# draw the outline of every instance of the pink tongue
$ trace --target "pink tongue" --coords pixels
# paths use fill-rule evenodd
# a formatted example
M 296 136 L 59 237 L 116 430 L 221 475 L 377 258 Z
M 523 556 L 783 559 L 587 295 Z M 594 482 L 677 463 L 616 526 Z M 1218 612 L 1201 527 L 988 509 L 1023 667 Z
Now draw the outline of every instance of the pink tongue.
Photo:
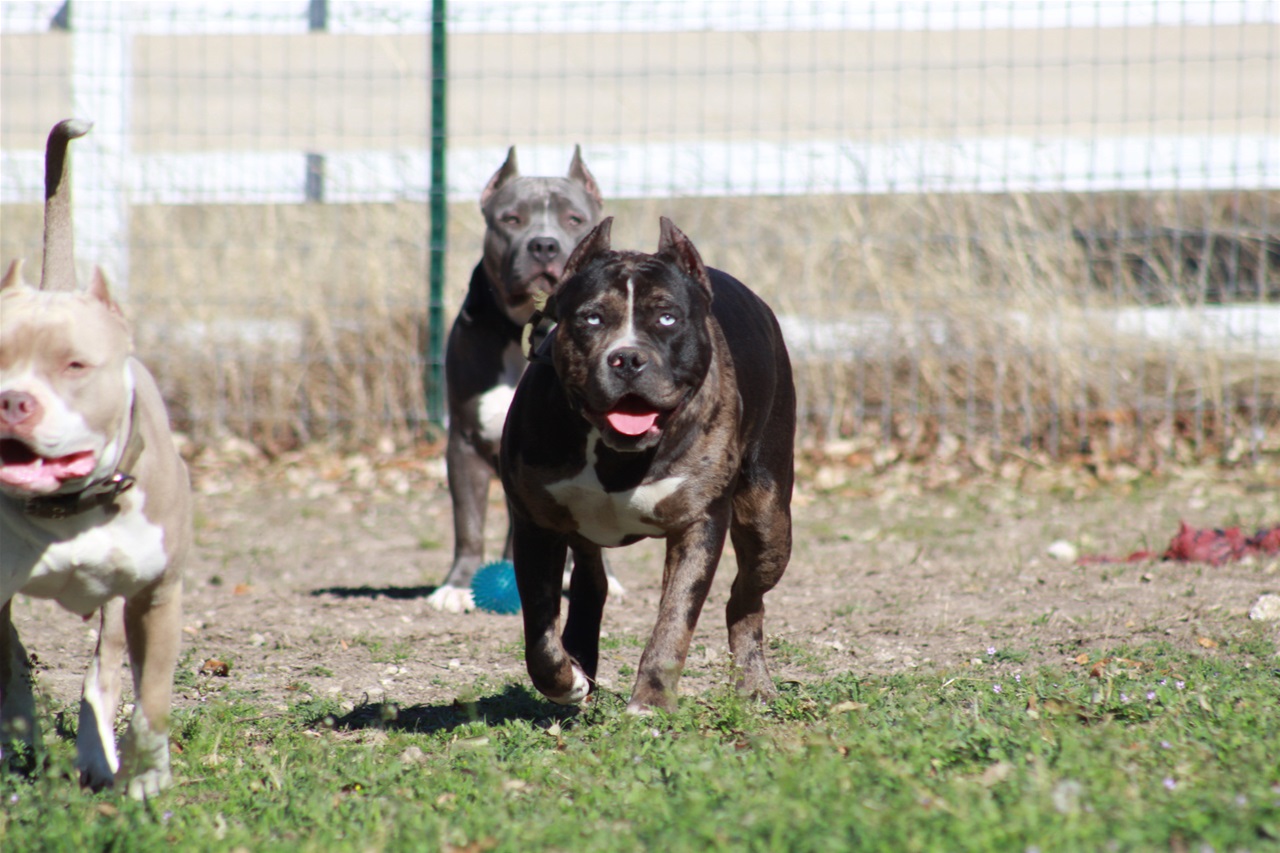
M 29 462 L 19 463 L 10 463 L 0 466 L 0 481 L 12 485 L 24 487 L 37 491 L 51 491 L 59 487 L 63 481 L 86 476 L 93 472 L 95 465 L 95 459 L 92 451 L 85 451 L 53 459 L 36 458 Z
M 606 414 L 606 419 L 610 426 L 618 432 L 630 436 L 639 436 L 648 431 L 655 423 L 658 417 L 658 412 L 650 412 L 638 413 L 614 411 Z

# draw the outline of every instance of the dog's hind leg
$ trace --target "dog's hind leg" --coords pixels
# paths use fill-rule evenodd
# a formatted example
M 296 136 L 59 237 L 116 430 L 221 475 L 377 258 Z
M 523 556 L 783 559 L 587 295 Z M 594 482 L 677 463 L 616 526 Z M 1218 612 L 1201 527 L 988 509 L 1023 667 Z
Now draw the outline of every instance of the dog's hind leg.
M 181 600 L 182 582 L 178 579 L 143 591 L 128 602 L 125 613 L 126 635 L 135 692 L 135 707 L 122 743 L 122 758 L 117 779 L 128 781 L 128 794 L 137 800 L 152 797 L 171 784 L 168 734 L 174 675 L 181 639 Z
M 39 746 L 39 734 L 36 723 L 30 659 L 11 620 L 12 599 L 0 607 L 0 766 L 15 770 L 34 770 L 34 758 Z M 21 743 L 30 754 L 19 765 L 13 760 L 17 757 L 10 745 Z
M 102 605 L 98 641 L 85 678 L 80 706 L 76 744 L 77 748 L 77 762 L 81 785 L 96 791 L 112 786 L 119 763 L 115 746 L 114 719 L 121 692 L 121 670 L 125 651 L 124 600 L 116 596 Z
M 783 484 L 766 480 L 746 484 L 738 490 L 734 500 L 735 511 L 730 536 L 737 556 L 738 568 L 726 609 L 730 649 L 741 676 L 738 689 L 744 694 L 760 699 L 771 698 L 775 693 L 767 667 L 764 651 L 764 595 L 774 587 L 782 576 L 789 560 L 792 541 L 791 521 L 789 509 L 790 483 Z M 785 494 L 780 493 L 785 485 Z
M 444 582 L 427 598 L 428 605 L 438 610 L 449 612 L 473 611 L 475 605 L 470 585 L 475 572 L 483 563 L 485 521 L 489 488 L 492 475 L 489 465 L 462 435 L 451 430 L 446 449 L 447 476 L 452 504 L 455 546 L 453 562 Z
M 583 666 L 568 653 L 559 634 L 563 568 L 567 552 L 567 543 L 559 536 L 541 529 L 526 519 L 517 516 L 512 518 L 515 574 L 521 600 L 525 634 L 526 666 L 535 687 L 550 700 L 559 704 L 579 704 L 590 694 L 591 683 Z

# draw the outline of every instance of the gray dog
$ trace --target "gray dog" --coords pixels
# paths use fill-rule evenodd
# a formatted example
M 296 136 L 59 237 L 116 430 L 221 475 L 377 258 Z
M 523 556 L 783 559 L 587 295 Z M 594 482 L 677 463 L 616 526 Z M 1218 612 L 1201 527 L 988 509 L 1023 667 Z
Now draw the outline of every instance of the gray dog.
M 444 581 L 427 600 L 435 609 L 460 613 L 474 608 L 470 580 L 482 564 L 486 507 L 490 482 L 496 470 L 499 445 L 510 399 L 526 365 L 520 343 L 522 329 L 534 312 L 534 294 L 548 294 L 561 279 L 567 259 L 582 237 L 598 222 L 602 209 L 601 193 L 576 146 L 566 177 L 526 177 L 519 174 L 515 147 L 485 187 L 479 203 L 486 222 L 483 257 L 474 270 L 466 297 L 448 337 L 445 358 L 449 423 L 446 459 L 454 522 L 455 546 L 452 566 Z M 503 557 L 510 559 L 510 534 Z

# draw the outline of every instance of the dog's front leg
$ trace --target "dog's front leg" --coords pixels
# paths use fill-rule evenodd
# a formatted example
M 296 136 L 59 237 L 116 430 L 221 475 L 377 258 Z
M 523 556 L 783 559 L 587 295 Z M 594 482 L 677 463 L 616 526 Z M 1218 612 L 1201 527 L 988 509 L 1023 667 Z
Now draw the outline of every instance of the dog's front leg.
M 81 785 L 96 791 L 112 786 L 119 765 L 115 743 L 114 720 L 121 693 L 121 669 L 125 651 L 124 599 L 116 596 L 102 605 L 97 644 L 85 678 L 80 705 L 77 735 L 77 765 Z
M 128 794 L 137 800 L 152 797 L 171 784 L 168 734 L 174 675 L 181 639 L 181 579 L 160 583 L 129 600 L 125 611 L 126 634 L 134 682 L 135 706 L 122 745 L 122 758 L 117 779 L 128 781 Z
M 589 544 L 574 545 L 569 596 L 569 608 L 563 635 L 564 646 L 570 656 L 580 664 L 590 683 L 594 685 L 598 671 L 600 629 L 605 603 L 610 589 L 601 547 Z
M 444 582 L 426 599 L 429 606 L 445 612 L 466 612 L 474 609 L 474 598 L 470 585 L 475 572 L 483 563 L 485 523 L 489 487 L 492 475 L 489 465 L 469 439 L 455 429 L 451 428 L 446 449 L 446 468 L 453 513 L 454 539 L 454 559 Z
M 675 710 L 678 684 L 696 623 L 709 591 L 724 544 L 729 516 L 728 506 L 724 504 L 709 510 L 709 517 L 683 530 L 668 535 L 661 601 L 655 628 L 641 658 L 635 686 L 627 708 L 628 712 L 644 714 L 655 708 L 670 712 Z
M 0 607 L 0 767 L 12 769 L 34 769 L 34 764 L 20 768 L 13 766 L 12 761 L 15 756 L 10 747 L 10 743 L 21 743 L 28 750 L 33 761 L 39 745 L 39 735 L 36 723 L 30 659 L 11 620 L 12 599 Z
M 559 704 L 579 704 L 589 695 L 591 683 L 581 664 L 569 655 L 559 635 L 562 576 L 568 546 L 563 537 L 539 528 L 527 519 L 518 515 L 513 517 L 513 559 L 517 584 L 521 599 L 526 649 L 526 666 L 535 687 L 550 700 Z

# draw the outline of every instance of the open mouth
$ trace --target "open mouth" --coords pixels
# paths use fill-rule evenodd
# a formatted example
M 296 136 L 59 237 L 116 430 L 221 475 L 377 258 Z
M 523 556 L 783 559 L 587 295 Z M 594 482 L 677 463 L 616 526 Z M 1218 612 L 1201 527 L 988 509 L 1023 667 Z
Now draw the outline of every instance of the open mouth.
M 93 451 L 82 451 L 53 458 L 41 456 L 22 441 L 11 438 L 0 439 L 0 484 L 11 486 L 37 493 L 47 493 L 57 490 L 65 481 L 89 476 L 95 468 L 96 458 Z
M 612 409 L 604 413 L 604 418 L 607 424 L 618 433 L 631 437 L 640 437 L 651 431 L 658 431 L 657 422 L 663 413 L 636 395 L 626 395 L 617 402 Z

